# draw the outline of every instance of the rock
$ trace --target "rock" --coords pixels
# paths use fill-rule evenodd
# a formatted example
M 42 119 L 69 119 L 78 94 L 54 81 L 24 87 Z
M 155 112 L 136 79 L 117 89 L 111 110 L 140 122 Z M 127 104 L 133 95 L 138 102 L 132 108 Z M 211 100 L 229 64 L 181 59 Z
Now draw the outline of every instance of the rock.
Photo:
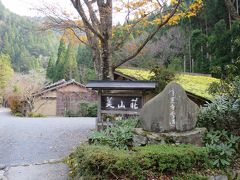
M 163 144 L 167 143 L 174 144 L 193 144 L 198 146 L 202 146 L 203 145 L 203 141 L 202 138 L 205 132 L 207 131 L 206 128 L 195 128 L 194 130 L 183 132 L 173 132 L 159 133 L 144 131 L 143 129 L 139 128 L 135 128 L 133 131 L 135 135 L 134 134 L 133 141 L 133 146 L 137 146 L 146 145 L 146 141 L 148 145 L 149 144 Z
M 133 133 L 140 135 L 145 135 L 146 132 L 141 128 L 134 128 L 133 131 Z
M 8 179 L 4 176 L 1 176 L 0 174 L 0 180 L 6 180 Z
M 208 180 L 214 180 L 216 178 L 214 176 L 210 176 L 209 178 L 208 176 Z
M 51 159 L 47 162 L 50 163 L 59 163 L 63 161 L 62 159 Z
M 218 175 L 220 176 L 215 176 L 215 178 L 213 179 L 218 180 L 228 180 L 228 177 L 223 175 Z
M 197 119 L 197 115 L 199 111 L 199 107 L 192 101 L 188 98 L 186 93 L 184 89 L 178 84 L 174 82 L 169 83 L 163 91 L 144 105 L 140 113 L 140 120 L 138 126 L 140 128 L 142 128 L 147 131 L 159 132 L 163 132 L 180 131 L 180 132 L 187 131 L 194 129 L 196 126 Z
M 146 145 L 148 141 L 147 137 L 139 135 L 134 135 L 133 138 L 133 146 L 142 146 Z
M 6 168 L 6 165 L 0 164 L 0 170 L 2 170 Z
M 162 135 L 166 137 L 164 138 L 169 141 L 170 139 L 170 142 L 168 143 L 175 142 L 175 144 L 193 144 L 198 146 L 202 146 L 203 144 L 203 140 L 202 138 L 205 133 L 208 130 L 205 128 L 195 128 L 194 130 L 183 132 L 176 132 L 162 133 Z

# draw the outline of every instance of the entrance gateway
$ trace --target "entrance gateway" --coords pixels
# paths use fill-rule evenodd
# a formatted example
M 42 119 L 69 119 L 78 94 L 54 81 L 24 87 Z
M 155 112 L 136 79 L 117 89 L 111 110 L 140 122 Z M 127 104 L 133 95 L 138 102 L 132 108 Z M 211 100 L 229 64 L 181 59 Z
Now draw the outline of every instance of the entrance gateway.
M 98 80 L 94 81 L 89 81 L 86 87 L 92 89 L 97 90 L 98 94 L 98 108 L 97 129 L 100 130 L 110 125 L 115 122 L 113 121 L 119 120 L 130 117 L 134 117 L 138 116 L 140 111 L 144 104 L 154 96 L 152 92 L 156 87 L 156 82 L 152 81 L 105 81 Z

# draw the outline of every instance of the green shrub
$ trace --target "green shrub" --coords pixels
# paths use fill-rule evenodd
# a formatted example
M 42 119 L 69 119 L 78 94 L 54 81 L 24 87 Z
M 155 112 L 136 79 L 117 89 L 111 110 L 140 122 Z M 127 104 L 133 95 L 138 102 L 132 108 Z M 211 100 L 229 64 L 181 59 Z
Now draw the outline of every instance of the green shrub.
M 233 99 L 226 96 L 220 96 L 214 100 L 205 107 L 201 108 L 200 112 L 198 116 L 198 126 L 202 127 L 206 127 L 209 130 L 225 130 L 223 129 L 230 131 L 230 132 L 239 133 L 240 125 L 240 98 L 238 99 Z
M 132 129 L 136 126 L 137 122 L 137 119 L 129 119 L 125 120 L 122 120 L 116 121 L 116 123 L 102 131 L 101 132 L 95 131 L 90 135 L 90 143 L 92 143 L 100 145 L 107 145 L 114 148 L 125 149 L 127 149 L 129 144 L 132 139 L 133 135 Z
M 22 113 L 18 112 L 17 112 L 13 114 L 14 116 L 19 117 L 24 117 Z
M 83 101 L 81 102 L 80 102 L 79 106 L 80 110 L 79 111 L 79 115 L 83 117 L 97 117 L 97 103 L 95 102 L 89 102 Z
M 240 81 L 239 77 L 231 78 L 227 77 L 229 78 L 223 80 L 222 79 L 220 83 L 213 83 L 210 87 L 209 91 L 213 93 L 215 93 L 219 95 L 212 102 L 212 103 L 207 104 L 207 106 L 202 108 L 199 114 L 198 123 L 199 126 L 207 127 L 209 129 L 219 130 L 223 130 L 224 129 L 233 133 L 238 134 L 240 135 Z
M 46 117 L 44 115 L 40 113 L 30 112 L 29 114 L 28 112 L 28 117 Z
M 88 117 L 97 117 L 97 112 L 98 108 L 97 107 L 97 103 L 90 103 L 87 110 Z
M 157 66 L 153 68 L 150 72 L 152 74 L 153 74 L 150 78 L 150 80 L 157 81 L 158 87 L 157 85 L 156 92 L 157 93 L 158 93 L 162 91 L 168 83 L 174 80 L 175 78 L 175 74 L 167 69 L 163 67 L 161 67 Z
M 211 161 L 214 167 L 220 168 L 225 167 L 231 165 L 233 158 L 237 151 L 239 151 L 238 146 L 238 145 L 240 141 L 240 137 L 232 135 L 226 131 L 211 131 L 207 133 L 204 139 L 206 147 L 209 149 Z
M 151 146 L 140 147 L 136 147 L 135 146 L 134 151 L 136 151 L 138 155 L 138 160 L 141 160 L 142 158 L 148 160 L 145 162 L 153 162 L 157 163 L 156 166 L 158 171 L 163 172 L 167 171 L 168 172 L 185 171 L 197 165 L 198 168 L 203 168 L 208 166 L 208 153 L 207 148 L 195 147 L 197 146 L 189 145 L 149 145 Z
M 97 117 L 97 104 L 98 103 L 94 102 L 81 101 L 79 104 L 79 111 L 75 112 L 71 110 L 67 110 L 65 113 L 65 116 L 70 117 Z
M 65 112 L 65 116 L 68 117 L 80 117 L 79 113 L 77 111 L 77 113 L 71 110 L 66 110 Z
M 88 179 L 92 179 L 92 177 L 99 179 L 145 179 L 151 174 L 156 174 L 160 175 L 163 173 L 171 173 L 186 172 L 194 168 L 203 169 L 208 167 L 208 152 L 206 148 L 198 147 L 190 145 L 155 145 L 143 147 L 134 148 L 133 151 L 114 149 L 107 146 L 87 145 L 82 145 L 77 148 L 75 152 L 70 155 L 67 162 L 71 169 L 70 174 L 73 177 L 77 179 L 83 176 L 88 177 Z

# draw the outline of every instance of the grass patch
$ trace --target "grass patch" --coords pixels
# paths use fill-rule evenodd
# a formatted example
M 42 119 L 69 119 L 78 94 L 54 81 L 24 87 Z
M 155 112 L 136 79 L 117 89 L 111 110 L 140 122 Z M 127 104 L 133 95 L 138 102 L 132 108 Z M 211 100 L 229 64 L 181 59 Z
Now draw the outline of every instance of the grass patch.
M 177 74 L 176 77 L 176 82 L 180 84 L 185 90 L 189 92 L 204 98 L 211 100 L 213 99 L 213 96 L 208 93 L 207 90 L 212 82 L 219 82 L 219 79 L 213 78 L 214 77 L 203 76 L 197 75 L 199 76 L 187 74 Z M 153 75 L 149 70 L 137 69 L 120 68 L 116 70 L 124 74 L 135 78 L 138 80 L 149 80 L 152 75 Z

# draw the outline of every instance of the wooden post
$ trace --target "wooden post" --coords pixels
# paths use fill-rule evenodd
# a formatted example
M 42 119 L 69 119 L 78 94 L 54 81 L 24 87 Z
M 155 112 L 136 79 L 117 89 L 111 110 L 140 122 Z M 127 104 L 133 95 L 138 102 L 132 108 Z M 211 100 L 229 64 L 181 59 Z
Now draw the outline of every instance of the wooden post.
M 98 90 L 98 115 L 96 124 L 96 128 L 98 131 L 101 130 L 99 124 L 102 123 L 102 128 L 103 126 L 103 122 L 101 114 L 101 101 L 102 91 L 100 90 Z

